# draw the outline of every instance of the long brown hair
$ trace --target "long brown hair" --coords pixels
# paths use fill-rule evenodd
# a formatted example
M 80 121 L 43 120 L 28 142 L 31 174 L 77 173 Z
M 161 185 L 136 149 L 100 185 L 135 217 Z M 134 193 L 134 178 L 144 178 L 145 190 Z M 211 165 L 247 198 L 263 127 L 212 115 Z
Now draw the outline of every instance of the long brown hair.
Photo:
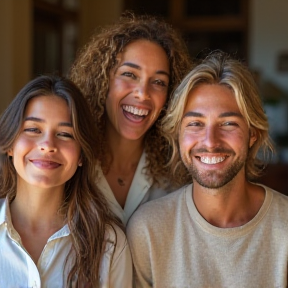
M 21 90 L 1 116 L 0 121 L 0 197 L 8 197 L 11 202 L 15 198 L 16 190 L 16 171 L 12 162 L 7 153 L 12 146 L 19 134 L 27 104 L 30 99 L 40 96 L 58 96 L 66 101 L 70 110 L 72 123 L 75 135 L 75 140 L 79 142 L 81 149 L 81 158 L 83 165 L 77 169 L 73 176 L 65 185 L 65 192 L 61 211 L 66 217 L 72 237 L 72 247 L 68 256 L 73 252 L 76 256 L 73 264 L 68 276 L 67 284 L 72 282 L 73 278 L 77 275 L 77 287 L 81 287 L 85 282 L 92 283 L 95 288 L 99 280 L 99 270 L 100 260 L 104 251 L 104 237 L 107 225 L 111 226 L 114 231 L 113 224 L 121 225 L 109 210 L 108 205 L 104 197 L 95 185 L 95 162 L 97 158 L 97 148 L 98 144 L 92 118 L 86 102 L 80 91 L 70 80 L 54 76 L 40 76 L 30 82 Z
M 110 158 L 108 149 L 104 139 L 105 123 L 105 104 L 109 87 L 109 75 L 111 70 L 116 64 L 116 56 L 131 42 L 144 39 L 155 43 L 162 47 L 166 53 L 169 61 L 170 75 L 167 102 L 158 119 L 145 135 L 145 150 L 147 154 L 147 166 L 146 172 L 156 183 L 160 184 L 159 179 L 168 178 L 168 171 L 165 166 L 167 162 L 169 151 L 168 143 L 165 138 L 160 135 L 161 128 L 159 125 L 161 119 L 165 114 L 165 108 L 169 102 L 171 93 L 191 67 L 191 62 L 185 42 L 173 28 L 167 23 L 161 19 L 152 16 L 144 15 L 137 16 L 130 12 L 125 12 L 117 23 L 102 28 L 100 32 L 96 32 L 88 43 L 80 51 L 70 72 L 70 77 L 80 88 L 90 105 L 94 120 L 97 125 L 102 152 L 99 158 L 104 173 L 109 170 Z

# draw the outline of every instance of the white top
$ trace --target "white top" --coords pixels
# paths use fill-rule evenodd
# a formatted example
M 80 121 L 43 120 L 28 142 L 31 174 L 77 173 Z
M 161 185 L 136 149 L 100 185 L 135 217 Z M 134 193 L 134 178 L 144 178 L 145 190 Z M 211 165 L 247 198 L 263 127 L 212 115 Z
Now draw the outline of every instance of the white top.
M 146 154 L 147 153 L 143 152 L 139 162 L 127 196 L 124 208 L 124 210 L 120 205 L 116 199 L 113 192 L 110 187 L 99 165 L 98 170 L 99 175 L 97 183 L 98 187 L 106 197 L 109 203 L 112 210 L 122 221 L 125 226 L 129 219 L 134 212 L 140 205 L 144 203 L 163 196 L 167 194 L 167 191 L 163 190 L 156 185 L 152 185 L 154 181 L 146 175 L 144 170 L 146 163 Z
M 21 240 L 19 235 L 12 225 L 10 211 L 7 199 L 0 199 L 0 287 L 3 288 L 37 288 L 61 288 L 66 287 L 66 281 L 71 260 L 68 262 L 63 276 L 64 265 L 66 257 L 71 247 L 71 237 L 68 225 L 66 225 L 49 238 L 36 265 L 21 243 Z M 124 233 L 116 226 L 117 236 L 117 243 L 115 248 L 115 238 L 114 233 L 110 233 L 112 229 L 107 231 L 107 238 L 113 242 L 107 245 L 107 250 L 103 257 L 100 270 L 100 288 L 106 288 L 111 287 L 115 288 L 132 287 L 132 265 L 130 253 Z M 115 253 L 111 261 L 112 254 L 115 249 Z M 76 286 L 72 284 L 71 288 Z
M 127 235 L 134 264 L 135 272 L 136 287 L 151 287 L 158 288 L 167 287 L 184 288 L 189 287 L 202 288 L 206 287 L 225 288 L 232 288 L 247 287 L 251 288 L 268 287 L 287 287 L 288 263 L 288 197 L 264 186 L 266 193 L 264 203 L 254 218 L 242 226 L 231 228 L 222 228 L 216 227 L 207 222 L 199 213 L 193 201 L 192 194 L 192 185 L 188 185 L 171 194 L 141 206 L 131 218 L 127 227 Z

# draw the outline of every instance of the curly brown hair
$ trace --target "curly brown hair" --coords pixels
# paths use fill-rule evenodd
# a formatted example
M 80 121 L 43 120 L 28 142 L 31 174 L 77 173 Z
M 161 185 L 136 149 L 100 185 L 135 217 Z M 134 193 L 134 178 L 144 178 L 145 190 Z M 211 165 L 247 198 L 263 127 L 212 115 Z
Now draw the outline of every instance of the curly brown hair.
M 88 43 L 80 51 L 71 69 L 70 74 L 71 80 L 77 84 L 86 98 L 90 106 L 99 134 L 99 140 L 101 143 L 100 163 L 104 172 L 109 170 L 110 158 L 109 152 L 104 138 L 105 124 L 105 103 L 109 87 L 109 77 L 110 71 L 116 66 L 116 56 L 124 49 L 127 44 L 137 40 L 147 40 L 157 44 L 163 48 L 167 55 L 169 61 L 170 77 L 167 100 L 165 106 L 158 119 L 145 135 L 145 151 L 147 154 L 147 161 L 146 172 L 154 181 L 160 185 L 159 179 L 167 179 L 168 175 L 168 171 L 165 164 L 168 162 L 169 148 L 167 140 L 161 134 L 161 128 L 159 124 L 164 115 L 169 102 L 171 93 L 176 87 L 192 65 L 188 51 L 184 41 L 176 30 L 170 25 L 161 19 L 153 16 L 145 15 L 136 15 L 130 11 L 123 13 L 118 22 L 103 28 L 99 33 L 96 32 Z

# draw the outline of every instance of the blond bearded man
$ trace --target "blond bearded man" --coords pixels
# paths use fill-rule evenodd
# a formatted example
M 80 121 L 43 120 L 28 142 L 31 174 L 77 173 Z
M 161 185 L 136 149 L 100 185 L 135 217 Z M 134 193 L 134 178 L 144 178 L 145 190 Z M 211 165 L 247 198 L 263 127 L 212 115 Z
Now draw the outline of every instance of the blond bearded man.
M 246 66 L 218 51 L 211 54 L 191 71 L 176 90 L 163 123 L 163 129 L 173 148 L 170 164 L 172 172 L 183 176 L 183 168 L 188 171 L 192 178 L 191 183 L 163 198 L 142 206 L 129 222 L 127 234 L 135 267 L 135 287 L 206 287 L 287 287 L 288 241 L 288 197 L 255 182 L 263 167 L 258 157 L 262 159 L 273 149 L 268 136 L 268 123 L 252 76 Z

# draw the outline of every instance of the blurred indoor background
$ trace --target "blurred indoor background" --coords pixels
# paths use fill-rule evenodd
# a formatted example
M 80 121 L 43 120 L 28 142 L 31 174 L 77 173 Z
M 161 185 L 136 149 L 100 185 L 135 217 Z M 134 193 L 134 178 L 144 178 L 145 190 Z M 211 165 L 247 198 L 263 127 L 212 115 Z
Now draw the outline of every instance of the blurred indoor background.
M 87 42 L 90 36 L 96 28 L 117 20 L 123 11 L 127 9 L 140 13 L 159 15 L 163 17 L 174 26 L 185 39 L 192 57 L 199 57 L 205 52 L 215 49 L 221 49 L 230 53 L 247 62 L 254 74 L 259 87 L 270 125 L 271 135 L 277 147 L 277 152 L 267 170 L 267 175 L 262 178 L 262 182 L 281 192 L 288 194 L 288 0 L 282 0 L 135 0 L 0 0 L 0 113 L 4 110 L 22 86 L 36 75 L 53 72 L 66 75 L 78 49 Z

